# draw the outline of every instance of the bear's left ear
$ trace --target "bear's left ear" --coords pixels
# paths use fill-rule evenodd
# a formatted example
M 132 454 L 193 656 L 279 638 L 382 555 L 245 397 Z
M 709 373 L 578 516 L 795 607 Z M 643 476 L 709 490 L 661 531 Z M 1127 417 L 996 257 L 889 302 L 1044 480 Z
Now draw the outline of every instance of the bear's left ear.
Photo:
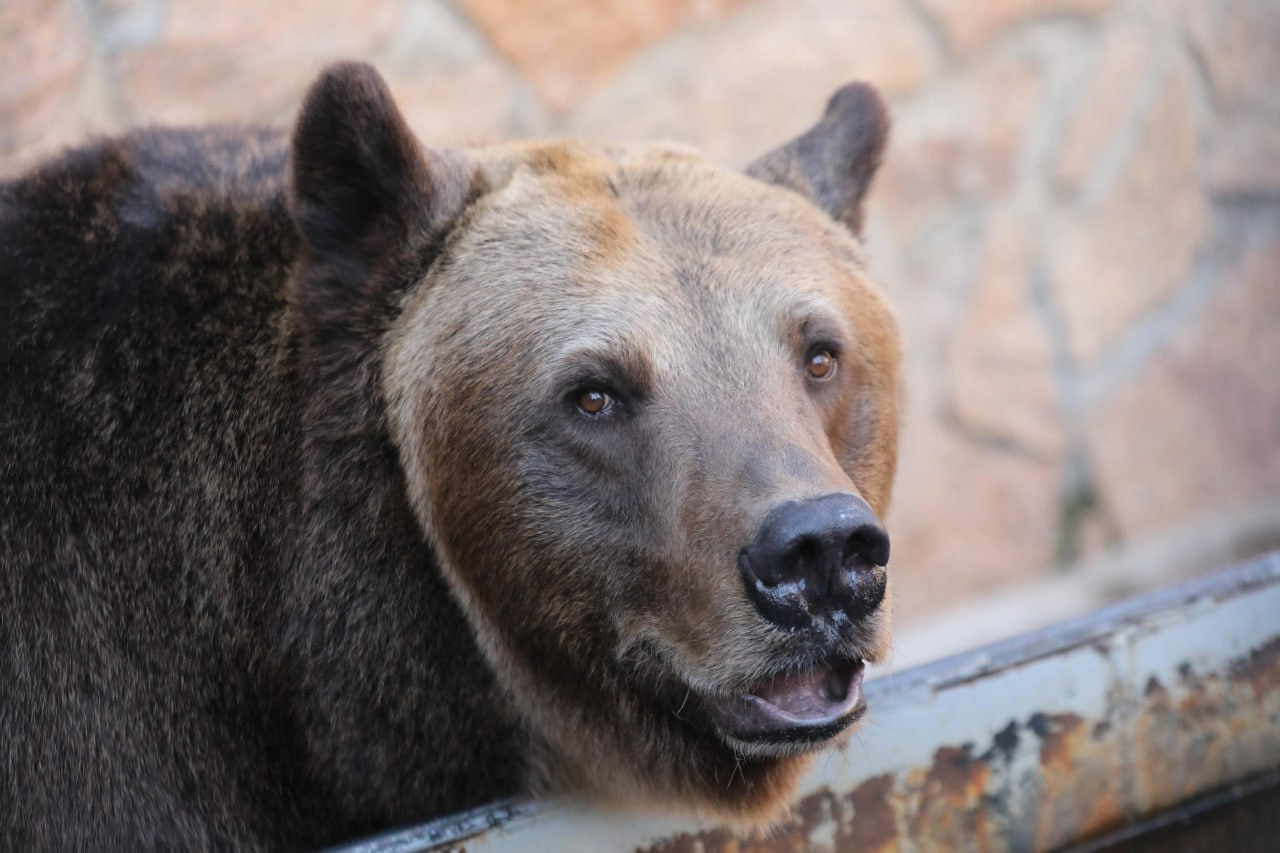
M 881 162 L 888 135 L 890 122 L 887 107 L 875 88 L 865 83 L 852 83 L 838 90 L 829 101 L 823 118 L 807 132 L 753 162 L 746 170 L 750 176 L 799 192 L 857 235 L 861 233 L 863 218 L 863 198 Z
M 424 243 L 442 236 L 471 197 L 473 172 L 458 154 L 424 148 L 406 124 L 381 76 L 370 66 L 362 63 L 340 63 L 327 67 L 307 94 L 292 136 L 289 205 L 303 242 L 305 278 L 299 298 L 305 313 L 360 312 L 359 304 L 401 258 L 422 251 Z

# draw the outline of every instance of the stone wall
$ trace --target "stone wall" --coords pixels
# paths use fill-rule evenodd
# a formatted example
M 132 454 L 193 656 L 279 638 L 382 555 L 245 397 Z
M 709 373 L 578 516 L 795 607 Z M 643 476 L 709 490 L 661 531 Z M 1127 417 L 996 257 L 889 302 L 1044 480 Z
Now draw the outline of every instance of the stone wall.
M 631 139 L 663 136 L 693 143 L 722 161 L 738 165 L 809 124 L 833 88 L 854 77 L 874 81 L 892 99 L 895 140 L 869 210 L 868 262 L 899 308 L 907 338 L 909 380 L 901 472 L 891 524 L 898 614 L 909 621 L 957 601 L 1160 540 L 1162 559 L 1203 569 L 1206 540 L 1216 543 L 1213 559 L 1255 551 L 1280 540 L 1280 3 L 1275 0 L 507 0 L 337 0 L 317 5 L 249 0 L 5 0 L 0 6 L 0 172 L 9 173 L 82 136 L 146 122 L 180 123 L 223 119 L 288 122 L 308 81 L 328 59 L 361 56 L 379 65 L 423 138 L 440 144 L 555 133 Z

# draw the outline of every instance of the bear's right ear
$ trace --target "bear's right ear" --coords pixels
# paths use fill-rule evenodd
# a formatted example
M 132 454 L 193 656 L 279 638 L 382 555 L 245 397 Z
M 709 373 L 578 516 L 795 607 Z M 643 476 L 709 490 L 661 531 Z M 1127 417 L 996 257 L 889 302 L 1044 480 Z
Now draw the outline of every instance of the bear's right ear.
M 403 257 L 444 233 L 470 198 L 473 172 L 458 154 L 424 148 L 406 124 L 381 76 L 370 66 L 362 63 L 339 63 L 326 68 L 307 94 L 292 136 L 289 204 L 302 240 L 306 273 L 299 299 L 305 317 L 315 322 L 338 313 L 358 313 L 383 272 Z

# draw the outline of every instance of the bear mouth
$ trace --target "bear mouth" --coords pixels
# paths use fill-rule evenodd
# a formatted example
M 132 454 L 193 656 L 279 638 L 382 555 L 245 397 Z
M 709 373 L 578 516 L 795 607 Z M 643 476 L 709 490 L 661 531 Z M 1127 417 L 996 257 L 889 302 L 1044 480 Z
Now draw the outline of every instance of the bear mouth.
M 860 659 L 853 659 L 802 671 L 776 676 L 762 681 L 744 692 L 725 697 L 704 697 L 707 709 L 722 737 L 732 745 L 742 747 L 751 752 L 772 752 L 771 747 L 782 747 L 784 752 L 822 745 L 856 722 L 867 709 L 861 686 L 866 664 Z

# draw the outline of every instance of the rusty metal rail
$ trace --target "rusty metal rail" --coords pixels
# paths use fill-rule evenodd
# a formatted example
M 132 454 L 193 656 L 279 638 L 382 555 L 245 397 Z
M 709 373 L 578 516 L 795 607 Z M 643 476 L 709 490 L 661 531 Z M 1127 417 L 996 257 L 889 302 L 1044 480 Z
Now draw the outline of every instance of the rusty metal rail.
M 469 851 L 553 850 L 738 851 L 793 850 L 893 850 L 1002 851 L 1045 850 L 1124 833 L 1124 827 L 1149 823 L 1167 833 L 1174 824 L 1157 817 L 1207 796 L 1230 800 L 1232 790 L 1271 791 L 1280 765 L 1280 551 L 1205 579 L 1096 612 L 1087 617 L 873 681 L 866 688 L 872 715 L 844 752 L 822 757 L 806 780 L 791 817 L 766 837 L 736 837 L 723 828 L 663 815 L 610 815 L 579 804 L 503 803 L 399 831 L 344 848 L 349 853 L 395 853 L 464 847 Z

